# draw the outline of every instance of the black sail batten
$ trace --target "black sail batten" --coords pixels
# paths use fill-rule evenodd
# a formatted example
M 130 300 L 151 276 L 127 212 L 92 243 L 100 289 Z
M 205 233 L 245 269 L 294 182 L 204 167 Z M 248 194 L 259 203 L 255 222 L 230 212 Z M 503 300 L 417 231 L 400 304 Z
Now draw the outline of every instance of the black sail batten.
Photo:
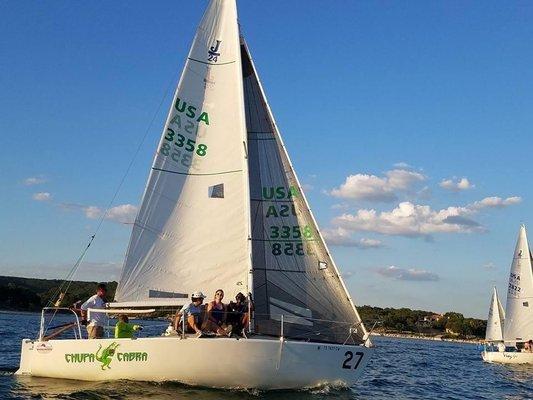
M 251 243 L 256 332 L 268 335 L 280 335 L 282 314 L 284 319 L 283 332 L 285 337 L 313 341 L 344 343 L 351 335 L 350 342 L 361 343 L 366 332 L 328 252 L 309 209 L 270 112 L 247 46 L 241 36 L 241 53 L 246 124 L 247 132 L 251 214 Z

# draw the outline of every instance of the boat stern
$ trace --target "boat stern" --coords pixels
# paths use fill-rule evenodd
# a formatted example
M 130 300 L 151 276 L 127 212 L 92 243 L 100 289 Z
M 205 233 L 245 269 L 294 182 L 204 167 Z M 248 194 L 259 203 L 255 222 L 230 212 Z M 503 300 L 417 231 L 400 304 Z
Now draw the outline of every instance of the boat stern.
M 34 341 L 30 339 L 22 339 L 21 350 L 20 364 L 19 369 L 14 373 L 17 375 L 31 375 L 31 362 L 34 349 Z

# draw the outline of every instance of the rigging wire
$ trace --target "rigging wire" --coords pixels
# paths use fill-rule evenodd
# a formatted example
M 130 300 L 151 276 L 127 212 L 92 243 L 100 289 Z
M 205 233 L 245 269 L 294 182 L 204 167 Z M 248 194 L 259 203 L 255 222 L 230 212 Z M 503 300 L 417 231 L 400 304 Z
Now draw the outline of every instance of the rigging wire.
M 115 191 L 104 212 L 100 217 L 96 228 L 88 243 L 80 255 L 62 283 L 50 298 L 47 303 L 49 306 L 54 304 L 54 301 L 57 297 L 56 308 L 58 305 L 59 307 L 64 295 L 69 289 L 71 285 L 73 277 L 77 271 L 90 247 L 108 215 L 110 210 L 120 191 L 143 145 L 161 109 L 164 102 L 167 97 L 172 86 L 176 78 L 172 78 L 169 82 L 155 112 L 152 117 L 121 179 Z

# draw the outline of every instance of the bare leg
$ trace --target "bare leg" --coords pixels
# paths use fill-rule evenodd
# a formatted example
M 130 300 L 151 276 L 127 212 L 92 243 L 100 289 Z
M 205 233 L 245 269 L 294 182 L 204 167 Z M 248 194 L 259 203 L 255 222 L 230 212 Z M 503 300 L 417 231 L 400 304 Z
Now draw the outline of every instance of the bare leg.
M 247 329 L 249 324 L 249 314 L 247 313 L 245 313 L 242 318 L 241 322 L 243 329 Z
M 187 318 L 187 322 L 188 326 L 192 328 L 196 333 L 200 333 L 201 331 L 201 329 L 197 326 L 196 321 L 194 315 L 189 315 Z
M 209 320 L 208 320 L 204 322 L 203 328 L 208 331 L 213 332 L 219 335 L 227 335 L 227 331 L 220 326 Z

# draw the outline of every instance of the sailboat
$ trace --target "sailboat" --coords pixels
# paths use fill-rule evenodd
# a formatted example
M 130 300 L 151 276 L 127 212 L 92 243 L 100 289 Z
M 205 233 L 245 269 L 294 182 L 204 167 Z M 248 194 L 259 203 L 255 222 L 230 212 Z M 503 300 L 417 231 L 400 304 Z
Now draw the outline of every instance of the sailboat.
M 486 348 L 482 353 L 483 360 L 488 362 L 511 363 L 533 363 L 533 351 L 526 351 L 524 344 L 533 338 L 533 262 L 527 238 L 526 227 L 521 225 L 518 236 L 510 272 L 505 313 L 504 315 L 495 288 L 491 305 L 487 327 L 486 340 L 500 343 L 498 349 Z
M 487 320 L 487 325 L 485 339 L 485 343 L 489 348 L 494 349 L 495 347 L 503 345 L 503 331 L 505 315 L 502 305 L 499 299 L 496 287 L 494 287 L 490 305 L 489 312 Z
M 196 338 L 188 335 L 145 337 L 134 339 L 81 339 L 82 332 L 78 324 L 75 339 L 45 339 L 45 328 L 41 328 L 39 339 L 23 339 L 19 374 L 95 381 L 125 379 L 147 381 L 177 381 L 185 384 L 222 388 L 294 389 L 331 384 L 352 385 L 361 374 L 373 351 L 373 345 L 314 219 L 279 132 L 246 42 L 239 31 L 235 0 L 211 0 L 198 28 L 172 101 L 134 225 L 114 301 L 103 311 L 109 313 L 149 313 L 161 307 L 178 307 L 189 303 L 192 292 L 213 293 L 221 287 L 230 296 L 240 292 L 247 293 L 255 308 L 245 337 Z

